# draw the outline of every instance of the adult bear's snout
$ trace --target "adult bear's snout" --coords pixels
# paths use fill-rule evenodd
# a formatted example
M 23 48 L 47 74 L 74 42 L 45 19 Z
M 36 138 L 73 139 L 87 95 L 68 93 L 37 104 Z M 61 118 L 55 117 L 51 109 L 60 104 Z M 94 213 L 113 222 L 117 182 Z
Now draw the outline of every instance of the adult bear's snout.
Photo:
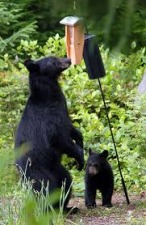
M 61 68 L 64 70 L 68 68 L 69 68 L 69 67 L 71 64 L 71 59 L 69 58 L 60 58 Z

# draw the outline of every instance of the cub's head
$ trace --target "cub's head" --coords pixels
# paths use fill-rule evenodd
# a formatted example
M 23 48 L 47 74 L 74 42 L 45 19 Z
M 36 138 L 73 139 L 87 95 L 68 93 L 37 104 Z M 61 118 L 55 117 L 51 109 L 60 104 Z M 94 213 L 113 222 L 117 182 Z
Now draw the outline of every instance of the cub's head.
M 71 64 L 71 60 L 69 58 L 65 58 L 49 57 L 45 57 L 41 59 L 35 61 L 30 59 L 25 60 L 24 64 L 28 70 L 30 74 L 30 75 L 39 76 L 47 76 L 49 78 L 53 79 L 57 79 L 61 73 L 63 71 L 67 69 Z
M 87 172 L 89 176 L 94 176 L 96 175 L 101 171 L 102 167 L 103 167 L 108 155 L 108 151 L 106 150 L 105 150 L 101 153 L 97 153 L 93 152 L 90 148 L 89 152 L 89 156 L 87 162 L 86 168 L 86 172 Z

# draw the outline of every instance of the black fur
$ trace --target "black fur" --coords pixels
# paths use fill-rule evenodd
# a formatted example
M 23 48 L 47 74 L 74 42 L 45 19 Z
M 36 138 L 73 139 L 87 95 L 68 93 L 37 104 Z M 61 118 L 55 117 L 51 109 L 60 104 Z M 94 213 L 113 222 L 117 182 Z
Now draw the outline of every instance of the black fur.
M 25 65 L 29 71 L 29 75 L 30 95 L 27 102 L 18 127 L 15 140 L 15 147 L 18 152 L 23 145 L 27 145 L 27 151 L 16 160 L 18 168 L 25 172 L 26 170 L 26 178 L 33 181 L 33 189 L 39 192 L 41 189 L 41 182 L 43 182 L 46 187 L 49 180 L 49 190 L 50 192 L 62 186 L 62 182 L 66 181 L 66 193 L 70 186 L 72 181 L 72 179 L 68 171 L 61 165 L 60 160 L 62 154 L 66 154 L 70 157 L 75 158 L 78 164 L 78 169 L 80 170 L 84 167 L 83 144 L 83 139 L 81 134 L 73 125 L 69 117 L 65 97 L 58 83 L 58 79 L 62 71 L 68 68 L 71 63 L 70 59 L 66 58 L 47 57 L 36 61 L 28 60 L 25 61 Z M 70 198 L 71 190 L 65 202 L 65 209 Z
M 102 196 L 102 205 L 107 207 L 111 207 L 112 205 L 111 201 L 113 192 L 114 182 L 113 174 L 112 169 L 110 165 L 107 160 L 108 152 L 106 150 L 101 153 L 95 153 L 90 150 L 89 152 L 89 156 L 87 161 L 85 179 L 85 204 L 87 208 L 92 208 L 96 207 L 96 191 L 97 189 L 101 192 Z

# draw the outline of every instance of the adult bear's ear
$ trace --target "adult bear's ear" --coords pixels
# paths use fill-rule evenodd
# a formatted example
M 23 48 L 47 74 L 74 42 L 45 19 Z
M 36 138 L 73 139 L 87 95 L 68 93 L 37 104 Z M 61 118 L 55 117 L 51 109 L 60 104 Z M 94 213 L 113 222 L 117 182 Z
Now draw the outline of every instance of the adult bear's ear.
M 106 159 L 108 156 L 108 151 L 106 150 L 104 150 L 100 155 L 104 158 Z
M 26 67 L 29 72 L 37 72 L 39 69 L 39 65 L 34 62 L 34 61 L 30 59 L 26 59 L 24 62 L 25 67 Z

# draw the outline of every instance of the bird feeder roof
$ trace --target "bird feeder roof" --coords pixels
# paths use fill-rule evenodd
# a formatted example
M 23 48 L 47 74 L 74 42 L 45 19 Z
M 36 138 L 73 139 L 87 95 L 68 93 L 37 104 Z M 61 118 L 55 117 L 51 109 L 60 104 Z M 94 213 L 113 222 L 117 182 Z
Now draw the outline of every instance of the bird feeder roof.
M 78 17 L 73 16 L 69 16 L 67 17 L 66 17 L 60 21 L 60 24 L 69 25 L 69 26 L 73 26 L 78 23 L 83 19 Z

